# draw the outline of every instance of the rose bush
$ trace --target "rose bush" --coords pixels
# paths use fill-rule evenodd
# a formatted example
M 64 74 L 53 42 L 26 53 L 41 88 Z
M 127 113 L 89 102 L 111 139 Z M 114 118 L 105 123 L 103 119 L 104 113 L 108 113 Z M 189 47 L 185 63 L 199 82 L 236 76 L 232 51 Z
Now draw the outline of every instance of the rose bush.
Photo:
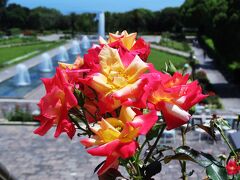
M 216 163 L 217 161 L 202 153 L 192 149 L 185 144 L 184 137 L 189 130 L 189 121 L 191 116 L 188 112 L 190 108 L 208 96 L 201 93 L 202 89 L 196 80 L 192 82 L 188 74 L 183 74 L 180 72 L 174 72 L 173 75 L 155 70 L 153 65 L 147 62 L 148 56 L 150 52 L 150 45 L 142 39 L 136 39 L 137 33 L 128 34 L 125 30 L 121 33 L 109 34 L 109 40 L 99 39 L 99 45 L 92 46 L 82 58 L 78 56 L 73 64 L 60 63 L 53 78 L 43 80 L 46 90 L 46 94 L 40 101 L 39 105 L 40 111 L 40 115 L 34 118 L 40 122 L 40 126 L 33 132 L 40 135 L 45 135 L 50 128 L 56 126 L 55 138 L 64 132 L 72 139 L 77 130 L 81 144 L 87 148 L 87 152 L 94 156 L 105 156 L 106 160 L 98 166 L 97 170 L 100 178 L 113 171 L 111 169 L 118 169 L 119 165 L 124 166 L 132 179 L 149 179 L 153 176 L 161 171 L 162 160 L 166 163 L 172 160 L 179 160 L 182 169 L 183 179 L 187 179 L 186 166 L 185 167 L 186 160 L 191 160 L 203 166 L 207 163 L 206 172 L 211 178 L 220 172 L 225 175 L 230 174 L 236 174 L 239 168 L 235 161 L 229 161 L 226 168 L 224 164 Z M 157 143 L 165 130 L 177 129 L 182 128 L 183 146 L 171 149 L 166 147 L 158 149 Z M 212 127 L 198 126 L 213 136 L 214 128 L 222 132 L 217 120 L 214 116 L 212 122 Z M 167 150 L 174 151 L 175 154 L 164 157 L 162 152 Z M 187 129 L 181 126 L 187 123 Z M 235 152 L 235 160 L 238 156 Z

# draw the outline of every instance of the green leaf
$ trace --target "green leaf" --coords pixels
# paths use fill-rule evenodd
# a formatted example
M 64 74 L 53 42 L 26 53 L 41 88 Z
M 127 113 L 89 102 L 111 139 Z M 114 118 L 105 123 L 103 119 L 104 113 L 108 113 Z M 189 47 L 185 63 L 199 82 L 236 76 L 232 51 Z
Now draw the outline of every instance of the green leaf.
M 177 69 L 176 68 L 170 60 L 169 63 L 169 69 L 170 73 L 173 72 L 171 73 L 177 72 Z
M 172 150 L 173 148 L 173 147 L 165 145 L 160 144 L 162 145 L 157 145 L 156 149 L 158 150 L 156 151 L 161 151 L 162 152 L 168 150 Z
M 228 179 L 227 174 L 227 172 L 225 168 L 225 167 L 215 165 L 217 164 L 212 164 L 212 165 L 207 167 L 206 170 L 206 172 L 210 179 L 217 180 L 226 180 Z
M 231 127 L 227 121 L 220 117 L 221 118 L 219 118 L 214 119 L 213 123 L 214 121 L 214 126 L 219 130 L 221 131 L 222 129 L 227 128 L 231 128 Z
M 210 127 L 199 124 L 196 125 L 207 133 L 215 140 L 216 140 L 214 129 Z
M 212 162 L 216 165 L 218 166 L 222 166 L 222 165 L 221 161 L 217 161 L 211 154 L 206 154 L 208 153 L 201 152 L 201 154 Z
M 151 163 L 145 168 L 145 175 L 144 179 L 151 179 L 151 177 L 161 172 L 162 168 L 161 162 L 159 161 L 155 161 Z
M 127 179 L 125 178 L 124 178 L 120 172 L 116 169 L 112 168 L 108 169 L 105 173 L 98 177 L 99 179 L 100 180 L 110 180 L 123 179 Z
M 176 68 L 170 60 L 167 64 L 165 61 L 165 72 L 166 72 L 172 75 L 173 74 L 178 71 L 177 70 Z
M 81 91 L 75 88 L 74 90 L 74 94 L 77 99 L 79 105 L 82 106 L 84 105 L 84 99 L 83 95 Z
M 192 157 L 183 153 L 177 153 L 179 154 L 166 156 L 164 158 L 164 163 L 166 164 L 170 162 L 172 160 L 186 160 L 195 162 L 196 161 L 192 158 L 190 158 Z
M 236 174 L 238 175 L 234 175 L 235 180 L 240 180 L 240 174 Z
M 166 61 L 165 64 L 165 72 L 168 72 L 168 65 Z
M 70 113 L 69 116 L 71 121 L 80 129 L 85 130 L 85 129 L 80 126 L 78 122 L 79 120 L 75 115 Z
M 187 146 L 180 146 L 182 147 L 178 147 L 176 150 L 177 153 L 185 154 L 185 155 L 189 156 L 190 159 L 196 163 L 203 167 L 206 167 L 212 164 L 213 163 L 212 160 L 211 160 L 204 156 L 204 154 L 193 149 Z
M 205 168 L 206 168 L 207 175 L 212 179 L 215 180 L 226 180 L 227 178 L 227 174 L 226 170 L 224 166 L 222 166 L 221 162 L 217 161 L 212 155 L 201 152 L 199 152 L 187 146 L 181 146 L 176 149 L 176 155 L 168 156 L 167 155 L 164 159 L 164 162 L 167 163 L 171 161 L 172 160 L 189 160 L 194 162 Z

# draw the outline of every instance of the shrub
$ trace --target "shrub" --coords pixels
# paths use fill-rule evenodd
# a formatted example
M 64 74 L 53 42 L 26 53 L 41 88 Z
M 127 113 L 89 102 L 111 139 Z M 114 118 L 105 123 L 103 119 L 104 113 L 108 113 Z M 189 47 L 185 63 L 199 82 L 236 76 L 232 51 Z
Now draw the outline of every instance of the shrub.
M 10 112 L 9 111 L 6 115 L 6 118 L 10 121 L 14 121 L 29 122 L 34 121 L 33 116 L 32 117 L 31 113 L 28 112 L 28 108 L 26 108 L 26 110 L 21 109 L 18 105 L 16 105 L 14 110 Z
M 1 31 L 0 32 L 0 38 L 5 35 L 5 32 Z
M 10 34 L 13 36 L 21 34 L 21 29 L 17 28 L 11 28 L 10 30 Z
M 222 104 L 220 102 L 219 98 L 214 91 L 213 88 L 208 79 L 205 71 L 201 70 L 195 73 L 195 80 L 196 78 L 203 89 L 203 92 L 209 94 L 209 97 L 203 100 L 202 103 L 210 105 L 212 108 L 216 108 L 218 109 L 222 108 Z

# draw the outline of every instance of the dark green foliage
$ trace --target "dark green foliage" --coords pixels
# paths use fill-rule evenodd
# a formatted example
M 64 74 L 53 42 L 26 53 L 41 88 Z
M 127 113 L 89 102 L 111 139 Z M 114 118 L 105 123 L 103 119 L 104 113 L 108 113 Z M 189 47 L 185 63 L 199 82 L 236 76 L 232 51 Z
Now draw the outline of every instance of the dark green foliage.
M 161 172 L 162 168 L 162 165 L 160 161 L 156 160 L 154 161 L 148 165 L 147 165 L 145 169 L 144 167 L 145 172 L 144 170 L 144 179 L 148 180 L 152 180 L 152 177 L 157 174 Z
M 12 111 L 6 114 L 6 118 L 10 121 L 17 121 L 26 122 L 30 122 L 34 121 L 34 119 L 31 113 L 29 113 L 27 109 L 25 110 L 21 109 L 20 107 L 16 105 L 15 109 Z
M 201 152 L 199 152 L 187 146 L 181 146 L 176 149 L 176 153 L 175 155 L 165 156 L 164 161 L 166 163 L 170 162 L 172 160 L 185 160 L 192 161 L 196 163 L 205 168 L 206 168 L 206 172 L 210 179 L 219 180 L 226 180 L 227 178 L 227 173 L 225 168 L 222 164 L 222 163 L 217 161 L 214 157 L 208 154 Z
M 8 0 L 0 0 L 0 8 L 2 8 L 6 7 Z
M 222 104 L 220 102 L 219 97 L 215 94 L 214 90 L 215 91 L 209 81 L 205 72 L 203 71 L 197 71 L 195 75 L 195 79 L 198 80 L 199 83 L 203 90 L 204 94 L 208 94 L 210 95 L 201 102 L 205 104 L 210 104 L 215 106 L 215 108 L 222 108 Z
M 20 5 L 16 4 L 9 4 L 7 7 L 3 0 L 3 2 L 0 6 L 0 29 L 6 31 L 10 28 L 31 29 L 37 30 L 43 32 L 46 30 L 64 30 L 88 33 L 95 32 L 97 31 L 97 21 L 95 20 L 96 14 L 94 13 L 88 13 L 78 14 L 72 13 L 65 16 L 55 9 L 48 8 L 44 7 L 38 7 L 33 9 L 29 9 Z M 143 33 L 156 33 L 158 34 L 163 31 L 180 32 L 182 28 L 181 18 L 179 12 L 179 8 L 167 8 L 160 11 L 153 12 L 146 9 L 136 9 L 128 12 L 122 13 L 105 12 L 106 26 L 106 32 L 112 32 L 125 30 L 125 29 L 131 32 L 135 31 Z
M 218 65 L 220 65 L 225 69 L 230 71 L 230 75 L 232 78 L 239 77 L 240 73 L 240 53 L 239 49 L 240 39 L 240 1 L 238 0 L 186 0 L 184 4 L 181 6 L 180 11 L 182 16 L 183 24 L 187 27 L 193 28 L 197 28 L 199 36 L 206 35 L 213 40 L 214 49 L 208 41 L 210 39 L 205 37 L 200 38 L 201 45 L 203 45 L 209 55 L 215 59 Z

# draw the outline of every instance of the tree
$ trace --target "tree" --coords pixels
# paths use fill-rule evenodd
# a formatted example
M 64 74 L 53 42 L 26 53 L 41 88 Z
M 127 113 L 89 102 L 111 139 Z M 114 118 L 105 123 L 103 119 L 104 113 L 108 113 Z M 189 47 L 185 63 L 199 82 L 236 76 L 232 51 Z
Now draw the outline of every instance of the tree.
M 9 0 L 0 0 L 0 10 L 2 8 L 6 8 L 8 1 Z
M 181 19 L 179 11 L 179 8 L 166 8 L 164 9 L 158 13 L 157 18 L 157 23 L 159 31 L 164 31 L 177 32 L 181 31 L 181 25 L 182 27 Z
M 218 5 L 222 7 L 220 8 L 225 7 L 224 10 L 219 11 L 219 13 L 215 15 L 214 20 L 214 33 L 213 37 L 217 48 L 221 54 L 223 54 L 228 61 L 229 62 L 238 60 L 236 61 L 240 62 L 240 54 L 239 50 L 240 38 L 240 33 L 239 35 L 240 29 L 240 0 L 230 0 L 227 2 L 225 2 L 224 7 L 222 3 Z
M 42 7 L 38 7 L 33 9 L 32 9 L 29 16 L 28 26 L 32 28 L 33 29 L 39 29 L 42 31 L 46 30 L 57 29 L 57 23 L 61 17 L 62 15 L 60 12 L 55 9 L 48 8 Z
M 220 0 L 186 0 L 182 6 L 181 5 L 180 11 L 182 16 L 183 22 L 186 27 L 195 28 L 197 28 L 201 34 L 210 34 L 212 29 L 212 23 L 214 15 L 213 13 L 214 11 L 213 10 L 216 6 L 219 1 Z
M 78 15 L 76 17 L 76 29 L 81 32 L 87 33 L 92 32 L 96 32 L 97 30 L 97 22 L 95 20 L 95 16 L 97 15 L 90 13 L 86 13 Z
M 5 26 L 4 28 L 4 20 L 6 17 L 6 9 L 5 9 L 7 5 L 8 0 L 0 0 L 0 29 L 3 30 L 4 30 Z
M 75 35 L 76 27 L 76 14 L 75 13 L 71 13 L 70 16 L 70 23 L 71 31 L 72 39 Z
M 19 28 L 23 29 L 27 27 L 26 26 L 28 18 L 30 11 L 28 8 L 20 6 L 21 5 L 15 4 L 9 4 L 7 8 L 6 9 L 6 16 L 4 20 L 5 26 L 7 28 Z

